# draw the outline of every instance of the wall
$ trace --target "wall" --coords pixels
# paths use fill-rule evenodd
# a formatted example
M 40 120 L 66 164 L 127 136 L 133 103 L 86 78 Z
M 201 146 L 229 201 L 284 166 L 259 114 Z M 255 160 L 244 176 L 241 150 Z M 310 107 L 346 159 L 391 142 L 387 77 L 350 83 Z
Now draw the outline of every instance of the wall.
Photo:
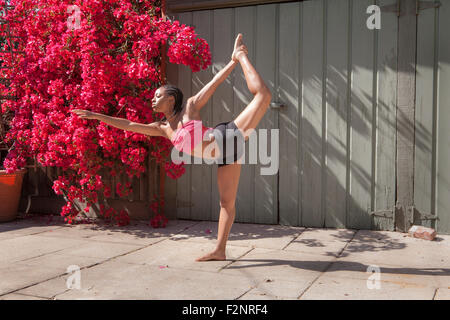
M 450 41 L 448 35 L 450 28 L 450 2 L 441 0 L 442 6 L 438 9 L 431 9 L 423 10 L 418 17 L 416 89 L 415 136 L 414 163 L 414 203 L 418 210 L 424 213 L 431 213 L 437 216 L 438 220 L 424 220 L 423 224 L 428 226 L 435 227 L 439 233 L 450 233 L 450 105 Z
M 371 211 L 392 208 L 395 198 L 395 149 L 397 18 L 394 13 L 383 14 L 382 27 L 379 31 L 369 30 L 366 26 L 366 8 L 374 1 L 333 1 L 315 0 L 178 13 L 176 17 L 183 23 L 194 26 L 199 35 L 207 40 L 211 47 L 213 65 L 206 70 L 194 74 L 184 67 L 169 66 L 172 75 L 187 96 L 195 94 L 229 61 L 236 33 L 243 33 L 251 61 L 269 86 L 273 94 L 273 101 L 286 104 L 282 110 L 270 109 L 258 128 L 280 129 L 280 169 L 278 176 L 260 176 L 258 165 L 245 165 L 242 170 L 238 194 L 236 222 L 276 223 L 299 226 L 320 227 L 393 229 L 393 219 L 370 216 Z M 186 175 L 177 182 L 177 216 L 183 218 L 207 220 L 218 220 L 218 199 L 216 183 L 216 168 L 205 165 L 190 165 Z M 202 113 L 207 125 L 212 126 L 219 122 L 232 120 L 251 100 L 241 69 L 236 67 L 231 76 L 219 88 Z M 379 1 L 381 6 L 393 1 Z
M 142 174 L 140 178 L 135 177 L 130 180 L 125 174 L 114 177 L 110 176 L 104 169 L 100 171 L 104 182 L 110 186 L 111 190 L 111 196 L 106 199 L 107 204 L 118 210 L 126 210 L 132 219 L 149 219 L 153 214 L 149 208 L 149 202 L 159 195 L 159 172 L 154 159 L 148 158 L 146 161 L 147 171 Z M 53 182 L 62 172 L 62 168 L 44 167 L 37 165 L 30 164 L 26 166 L 27 172 L 24 177 L 19 211 L 23 212 L 41 214 L 59 214 L 62 206 L 66 203 L 63 196 L 56 195 L 52 188 Z M 115 191 L 116 183 L 120 182 L 123 184 L 129 181 L 132 182 L 133 192 L 126 197 L 120 197 Z M 95 206 L 90 209 L 88 215 L 95 216 L 98 212 L 99 207 Z M 169 215 L 174 210 L 167 212 L 167 216 L 172 219 L 177 217 Z M 85 208 L 84 204 L 78 203 L 81 209 Z M 100 204 L 103 200 L 100 198 Z

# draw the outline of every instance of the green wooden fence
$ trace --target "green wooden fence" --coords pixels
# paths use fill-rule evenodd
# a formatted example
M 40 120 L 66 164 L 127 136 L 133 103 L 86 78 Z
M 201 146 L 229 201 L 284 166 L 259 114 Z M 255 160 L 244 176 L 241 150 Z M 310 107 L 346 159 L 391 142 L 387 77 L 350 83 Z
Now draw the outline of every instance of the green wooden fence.
M 298 226 L 393 230 L 402 230 L 411 222 L 437 227 L 440 233 L 450 233 L 449 172 L 449 92 L 449 38 L 444 35 L 450 20 L 450 3 L 443 1 L 441 7 L 433 8 L 437 1 L 421 2 L 417 14 L 417 89 L 415 95 L 416 105 L 407 105 L 415 114 L 415 125 L 398 119 L 398 102 L 412 97 L 398 96 L 398 87 L 403 88 L 405 79 L 416 79 L 414 65 L 398 71 L 399 45 L 405 45 L 397 37 L 415 37 L 415 30 L 408 28 L 409 15 L 415 16 L 415 0 L 402 0 L 399 7 L 397 0 L 314 0 L 202 10 L 185 8 L 168 14 L 184 23 L 194 26 L 199 35 L 207 40 L 211 47 L 213 65 L 206 70 L 194 74 L 184 67 L 168 66 L 169 81 L 178 84 L 187 96 L 195 94 L 229 61 L 235 35 L 243 33 L 250 59 L 272 90 L 274 102 L 281 102 L 285 107 L 268 111 L 258 128 L 279 129 L 280 168 L 277 176 L 260 176 L 259 165 L 243 165 L 238 193 L 236 221 L 293 225 Z M 217 221 L 219 208 L 215 166 L 189 164 L 186 175 L 173 184 L 177 207 L 177 216 L 181 218 Z M 251 100 L 241 68 L 237 67 L 227 81 L 220 86 L 203 112 L 203 118 L 208 126 L 233 119 Z M 410 204 L 405 204 L 402 210 L 394 210 L 398 193 L 415 195 L 411 201 L 416 209 L 415 220 L 396 225 L 391 212 L 407 217 Z M 367 29 L 367 7 L 373 4 L 381 7 L 381 29 Z M 396 185 L 398 157 L 405 157 L 408 164 L 403 171 L 414 179 L 414 186 Z M 398 141 L 413 136 L 414 155 L 403 155 L 404 151 L 398 149 Z M 431 220 L 419 220 L 421 214 L 431 214 Z M 408 76 L 398 78 L 399 72 Z

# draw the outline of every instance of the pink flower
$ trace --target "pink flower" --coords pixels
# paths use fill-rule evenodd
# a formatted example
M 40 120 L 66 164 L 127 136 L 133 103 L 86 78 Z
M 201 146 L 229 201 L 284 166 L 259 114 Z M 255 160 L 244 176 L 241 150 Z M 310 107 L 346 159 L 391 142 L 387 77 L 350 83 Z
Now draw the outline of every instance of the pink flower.
M 95 203 L 102 192 L 105 197 L 111 196 L 111 187 L 104 183 L 99 171 L 105 167 L 111 176 L 126 174 L 129 178 L 138 177 L 146 170 L 146 160 L 150 155 L 162 164 L 168 176 L 175 179 L 184 174 L 184 166 L 166 162 L 172 146 L 169 140 L 159 137 L 150 137 L 118 129 L 94 120 L 83 120 L 69 111 L 73 109 L 85 109 L 142 123 L 149 123 L 161 118 L 161 114 L 154 114 L 150 106 L 156 88 L 161 85 L 162 77 L 160 69 L 161 45 L 168 44 L 167 56 L 170 62 L 189 66 L 195 72 L 210 66 L 211 55 L 206 41 L 198 37 L 193 28 L 181 24 L 177 21 L 163 21 L 157 0 L 138 1 L 90 0 L 81 1 L 57 0 L 11 0 L 12 10 L 8 10 L 5 20 L 10 24 L 13 36 L 17 37 L 17 50 L 24 53 L 12 55 L 2 54 L 1 59 L 5 68 L 0 69 L 0 76 L 11 79 L 10 86 L 0 85 L 0 94 L 16 96 L 17 100 L 5 101 L 2 105 L 2 112 L 9 110 L 15 113 L 6 140 L 15 144 L 3 163 L 7 171 L 11 172 L 24 167 L 29 159 L 36 159 L 39 164 L 61 168 L 62 174 L 54 180 L 53 189 L 56 194 L 64 194 L 69 202 L 60 209 L 68 224 L 74 222 L 79 213 L 73 204 L 76 199 L 86 203 L 87 209 Z M 129 214 L 104 208 L 103 215 L 122 225 L 129 223 Z M 74 4 L 80 8 L 80 28 L 70 29 L 67 22 L 73 13 L 67 12 L 67 7 Z M 131 183 L 115 185 L 116 193 L 125 197 L 132 192 Z M 152 223 L 158 227 L 165 226 L 168 221 L 159 212 Z M 4 37 L 6 30 L 2 23 L 0 32 Z

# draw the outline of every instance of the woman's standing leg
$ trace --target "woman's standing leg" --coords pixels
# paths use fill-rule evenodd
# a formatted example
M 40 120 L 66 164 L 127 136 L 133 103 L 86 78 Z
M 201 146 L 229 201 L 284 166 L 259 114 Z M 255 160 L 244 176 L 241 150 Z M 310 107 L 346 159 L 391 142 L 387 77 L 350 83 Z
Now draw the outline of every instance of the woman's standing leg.
M 234 163 L 224 166 L 218 167 L 217 174 L 218 188 L 220 199 L 220 213 L 218 225 L 218 235 L 216 248 L 211 252 L 201 257 L 196 259 L 196 261 L 221 260 L 226 260 L 226 252 L 225 254 L 226 244 L 231 228 L 234 221 L 236 212 L 235 207 L 235 203 L 238 187 L 241 168 L 241 164 Z
M 234 163 L 234 164 L 225 165 L 218 168 L 218 185 L 220 197 L 220 213 L 218 231 L 218 242 L 215 250 L 202 257 L 198 258 L 197 261 L 222 260 L 226 258 L 225 252 L 226 244 L 230 230 L 235 218 L 235 203 L 241 168 L 241 164 Z M 255 129 L 267 110 L 271 100 L 271 92 L 265 84 L 260 76 L 251 64 L 246 54 L 240 54 L 238 58 L 244 73 L 249 91 L 255 96 L 250 103 L 238 116 L 234 121 L 236 125 L 242 132 L 246 139 L 251 132 L 251 130 Z

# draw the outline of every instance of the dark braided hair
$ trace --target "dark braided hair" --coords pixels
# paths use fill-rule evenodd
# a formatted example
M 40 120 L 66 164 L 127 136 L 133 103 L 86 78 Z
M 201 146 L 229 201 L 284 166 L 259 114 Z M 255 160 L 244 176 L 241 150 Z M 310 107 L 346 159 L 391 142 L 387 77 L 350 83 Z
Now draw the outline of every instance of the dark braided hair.
M 174 109 L 173 108 L 174 112 L 173 115 L 176 115 L 180 113 L 183 109 L 183 94 L 181 90 L 177 87 L 171 84 L 167 84 L 162 86 L 161 87 L 165 89 L 165 93 L 170 96 L 173 96 L 175 100 Z M 165 120 L 167 119 L 162 119 Z

